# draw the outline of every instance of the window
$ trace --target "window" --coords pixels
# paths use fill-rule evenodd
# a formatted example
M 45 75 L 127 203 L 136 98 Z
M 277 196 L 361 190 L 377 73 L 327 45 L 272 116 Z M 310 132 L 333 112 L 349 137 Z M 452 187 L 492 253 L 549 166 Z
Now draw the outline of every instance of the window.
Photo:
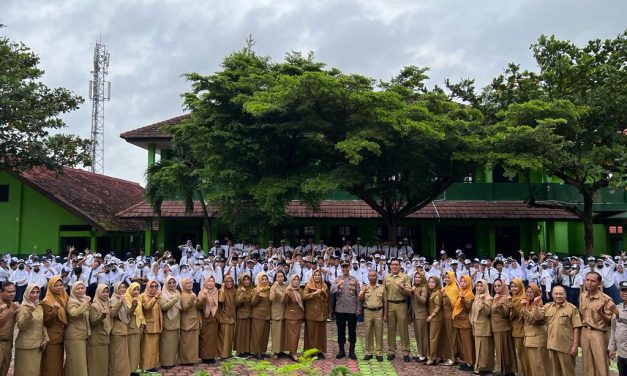
M 351 231 L 350 226 L 339 226 L 339 235 L 343 237 L 352 235 L 351 234 Z
M 0 185 L 0 202 L 8 202 L 9 200 L 9 185 Z
M 609 234 L 618 235 L 623 234 L 623 227 L 622 225 L 618 225 L 616 226 L 609 226 Z
M 315 226 L 304 226 L 303 231 L 303 235 L 306 236 L 312 236 L 312 238 L 315 234 Z

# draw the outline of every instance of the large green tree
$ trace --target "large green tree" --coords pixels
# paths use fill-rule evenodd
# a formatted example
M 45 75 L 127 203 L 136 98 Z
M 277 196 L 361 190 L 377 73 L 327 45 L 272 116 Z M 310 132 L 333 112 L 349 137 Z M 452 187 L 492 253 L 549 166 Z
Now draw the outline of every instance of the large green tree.
M 38 67 L 39 59 L 25 44 L 10 41 L 7 37 L 0 36 L 0 170 L 20 172 L 35 166 L 42 166 L 60 173 L 63 166 L 90 165 L 89 150 L 90 142 L 73 135 L 50 133 L 67 126 L 58 116 L 76 109 L 83 100 L 64 88 L 50 88 L 39 81 L 45 72 Z M 0 30 L 4 26 L 0 24 Z
M 192 111 L 190 120 L 168 128 L 173 135 L 173 158 L 191 168 L 201 191 L 210 203 L 215 206 L 221 219 L 239 233 L 283 223 L 286 219 L 285 207 L 292 200 L 302 200 L 314 209 L 331 191 L 344 190 L 360 198 L 381 215 L 388 227 L 388 236 L 395 241 L 398 221 L 429 203 L 453 183 L 471 172 L 475 165 L 469 158 L 473 153 L 482 116 L 478 110 L 455 103 L 438 88 L 429 90 L 425 84 L 426 68 L 405 67 L 398 76 L 384 83 L 356 74 L 345 74 L 336 69 L 327 69 L 310 54 L 288 53 L 284 61 L 277 63 L 256 54 L 249 45 L 225 58 L 220 71 L 206 76 L 194 73 L 185 76 L 192 82 L 192 90 L 184 95 L 185 106 Z M 150 175 L 159 171 L 149 171 L 148 184 L 161 184 Z
M 448 85 L 452 92 L 483 112 L 489 136 L 484 139 L 487 160 L 502 164 L 511 172 L 523 173 L 529 169 L 540 169 L 576 188 L 581 195 L 581 204 L 541 201 L 531 192 L 529 201 L 531 205 L 550 207 L 565 207 L 578 215 L 583 223 L 586 255 L 593 252 L 593 207 L 595 194 L 606 187 L 623 190 L 626 184 L 627 146 L 627 31 L 613 39 L 589 41 L 584 47 L 552 37 L 541 36 L 531 47 L 539 68 L 538 72 L 520 70 L 520 65 L 510 64 L 503 75 L 498 76 L 481 93 L 476 93 L 472 79 Z

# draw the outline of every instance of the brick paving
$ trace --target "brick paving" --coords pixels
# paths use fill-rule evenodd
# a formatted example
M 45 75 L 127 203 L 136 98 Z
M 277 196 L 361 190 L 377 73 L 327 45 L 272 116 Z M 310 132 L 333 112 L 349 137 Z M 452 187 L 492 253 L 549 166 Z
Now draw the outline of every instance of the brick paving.
M 365 339 L 363 322 L 357 325 L 357 336 L 356 353 L 358 357 L 357 361 L 346 358 L 340 360 L 334 359 L 338 349 L 337 340 L 337 328 L 335 322 L 327 323 L 328 349 L 325 359 L 315 360 L 314 367 L 323 375 L 329 375 L 332 369 L 338 366 L 345 366 L 352 372 L 358 372 L 363 376 L 391 376 L 395 375 L 404 376 L 426 375 L 433 376 L 454 376 L 469 375 L 473 373 L 460 371 L 455 367 L 439 366 L 428 366 L 414 362 L 405 363 L 399 353 L 393 361 L 387 361 L 384 354 L 384 362 L 379 362 L 374 359 L 363 362 Z M 168 370 L 160 369 L 159 372 L 164 376 L 194 376 L 199 372 L 205 370 L 211 375 L 219 376 L 223 374 L 220 369 L 223 362 L 219 361 L 214 365 L 199 364 L 194 366 L 178 366 Z M 252 375 L 256 373 L 248 371 L 243 366 L 237 365 L 233 374 L 238 375 Z M 268 357 L 267 361 L 277 366 L 281 366 L 292 363 L 290 360 L 281 358 L 276 361 Z M 413 326 L 410 325 L 410 334 L 412 355 L 415 355 L 417 347 L 414 339 Z M 582 376 L 581 355 L 577 360 L 577 376 Z M 384 329 L 384 353 L 387 348 L 387 334 Z M 8 375 L 13 375 L 12 365 Z M 610 375 L 618 375 L 614 370 Z M 300 346 L 303 344 L 301 331 L 301 337 Z M 615 370 L 615 363 L 611 364 Z M 267 350 L 270 351 L 270 343 Z

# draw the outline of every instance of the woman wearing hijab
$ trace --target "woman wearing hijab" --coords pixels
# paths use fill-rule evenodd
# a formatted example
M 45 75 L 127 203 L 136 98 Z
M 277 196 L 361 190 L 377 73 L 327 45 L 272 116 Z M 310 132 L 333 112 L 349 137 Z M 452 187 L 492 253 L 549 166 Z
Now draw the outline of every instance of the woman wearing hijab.
M 511 281 L 510 290 L 512 297 L 512 307 L 510 311 L 510 320 L 512 327 L 512 335 L 517 355 L 518 355 L 518 363 L 523 375 L 533 375 L 529 361 L 528 355 L 525 348 L 524 341 L 524 319 L 522 315 L 522 300 L 525 299 L 525 289 L 522 279 L 516 278 Z
M 200 318 L 197 306 L 197 298 L 193 291 L 193 281 L 189 278 L 185 277 L 181 279 L 181 305 L 182 309 L 180 319 L 179 359 L 179 363 L 183 365 L 193 365 L 198 362 L 199 354 L 199 338 Z M 217 307 L 217 298 L 216 305 Z
M 41 369 L 45 371 L 46 375 L 55 376 L 63 376 L 64 346 L 63 342 L 65 330 L 68 323 L 67 318 L 67 305 L 69 297 L 64 287 L 63 282 L 59 276 L 53 276 L 48 282 L 45 298 L 41 301 L 44 317 L 44 323 L 50 340 L 42 354 L 41 365 Z
M 245 356 L 251 354 L 250 346 L 251 344 L 251 331 L 252 295 L 253 289 L 251 277 L 246 273 L 242 273 L 236 293 L 236 312 L 235 341 L 235 351 L 238 357 Z
M 66 354 L 64 376 L 84 376 L 88 374 L 87 363 L 87 340 L 91 332 L 89 317 L 89 312 L 91 305 L 91 301 L 90 297 L 86 295 L 86 285 L 78 279 L 71 287 L 70 297 L 68 301 L 68 324 L 64 336 L 65 352 Z
M 109 342 L 109 337 L 112 327 L 112 321 L 110 313 L 109 298 L 109 290 L 108 286 L 104 284 L 100 284 L 97 288 L 89 313 L 91 332 L 88 341 L 87 363 L 89 371 L 89 376 L 108 376 L 109 354 L 108 348 Z
M 201 310 L 201 322 L 199 338 L 199 356 L 203 363 L 207 364 L 211 364 L 215 363 L 215 359 L 220 355 L 219 339 L 219 293 L 215 283 L 215 277 L 209 276 L 205 281 L 203 286 L 198 295 L 197 308 Z
M 141 287 L 138 282 L 132 282 L 124 294 L 125 307 L 128 307 L 129 320 L 127 330 L 127 336 L 128 358 L 130 370 L 133 372 L 139 369 L 141 340 L 141 331 L 146 322 L 144 318 L 140 295 Z
M 440 341 L 442 348 L 441 356 L 447 361 L 442 365 L 449 366 L 453 366 L 456 353 L 457 345 L 456 337 L 452 319 L 453 307 L 457 301 L 459 296 L 459 290 L 455 276 L 454 271 L 448 271 L 443 276 L 444 286 L 442 290 L 443 324 L 444 339 Z
M 44 316 L 43 309 L 39 301 L 40 289 L 37 284 L 28 284 L 24 292 L 21 305 L 17 313 L 16 324 L 19 331 L 15 343 L 15 351 L 14 374 L 21 376 L 40 376 L 40 371 L 42 349 L 44 352 L 49 339 L 46 328 L 44 325 Z
M 470 275 L 462 275 L 459 281 L 459 293 L 453 308 L 452 316 L 453 320 L 453 326 L 456 332 L 457 343 L 459 344 L 462 359 L 465 363 L 460 365 L 460 370 L 465 371 L 472 371 L 475 363 L 474 341 L 472 333 L 472 326 L 470 322 L 470 313 L 474 298 L 472 290 L 472 281 Z
M 162 312 L 159 303 L 160 296 L 159 285 L 155 280 L 149 280 L 146 286 L 146 290 L 141 296 L 141 302 L 145 324 L 144 330 L 141 337 L 140 356 L 140 368 L 144 370 L 155 371 L 159 366 L 159 350 L 160 346 L 159 341 L 163 326 L 163 321 Z
M 163 329 L 160 338 L 160 350 L 159 359 L 162 367 L 166 369 L 172 368 L 176 365 L 177 359 L 180 330 L 181 313 L 182 309 L 180 298 L 180 293 L 177 289 L 177 282 L 174 276 L 171 275 L 165 278 L 165 282 L 162 288 L 159 302 L 163 317 Z
M 224 277 L 224 280 L 218 295 L 219 309 L 219 331 L 218 340 L 220 351 L 220 357 L 223 359 L 229 359 L 232 355 L 234 334 L 235 332 L 236 314 L 235 289 L 233 279 L 229 274 Z
M 495 296 L 493 300 L 491 316 L 491 327 L 493 334 L 495 346 L 496 360 L 496 366 L 501 375 L 513 375 L 517 370 L 516 356 L 511 331 L 512 329 L 509 317 L 512 304 L 512 300 L 509 294 L 507 285 L 504 284 L 502 280 L 498 278 L 494 280 L 493 285 Z
M 521 313 L 524 319 L 524 330 L 525 338 L 524 342 L 526 351 L 529 358 L 542 365 L 550 364 L 549 354 L 547 348 L 547 332 L 544 306 L 542 301 L 540 288 L 534 284 L 530 284 L 526 290 L 526 297 L 521 302 Z M 550 367 L 532 367 L 529 376 L 550 376 L 552 373 Z
M 475 339 L 475 357 L 476 361 L 474 374 L 491 373 L 494 368 L 494 343 L 492 335 L 490 317 L 492 310 L 492 298 L 489 292 L 489 288 L 486 280 L 480 279 L 475 283 L 476 294 L 471 308 L 470 319 L 473 329 L 473 335 Z
M 110 313 L 112 324 L 109 340 L 109 376 L 127 376 L 131 372 L 129 363 L 128 350 L 128 340 L 129 308 L 125 301 L 125 294 L 127 290 L 127 286 L 125 282 L 117 282 L 113 288 L 113 293 L 109 301 Z
M 414 275 L 413 279 L 412 294 L 412 308 L 414 332 L 417 345 L 417 355 L 414 359 L 418 362 L 425 362 L 429 353 L 429 337 L 427 319 L 428 313 L 427 306 L 429 289 L 428 291 L 427 281 L 423 272 L 417 271 Z
M 271 312 L 271 307 L 269 279 L 265 272 L 260 272 L 257 277 L 257 282 L 256 286 L 253 290 L 251 304 L 252 306 L 251 341 L 250 349 L 257 359 L 260 359 L 266 352 L 269 340 Z
M 298 274 L 294 274 L 290 277 L 288 285 L 281 301 L 285 304 L 284 325 L 284 346 L 286 351 L 288 351 L 290 356 L 293 361 L 298 361 L 297 355 L 298 345 L 301 329 L 305 314 L 302 293 L 300 289 L 300 278 Z
M 318 357 L 324 359 L 327 348 L 326 321 L 328 314 L 328 289 L 323 280 L 322 273 L 319 269 L 314 270 L 310 279 L 303 290 L 303 294 L 302 298 L 305 303 L 305 328 L 304 347 L 306 350 L 314 348 L 318 349 Z
M 272 304 L 271 311 L 271 335 L 272 339 L 271 348 L 274 360 L 275 359 L 284 352 L 284 325 L 285 305 L 283 302 L 283 297 L 285 294 L 287 287 L 285 283 L 285 274 L 281 269 L 274 274 L 274 283 L 270 289 L 270 299 Z
M 442 334 L 444 327 L 444 318 L 441 287 L 439 278 L 437 276 L 433 276 L 428 279 L 429 296 L 427 308 L 428 312 L 427 322 L 429 322 L 429 351 L 427 363 L 425 364 L 429 366 L 436 365 L 438 361 L 442 356 L 442 352 L 444 348 L 440 342 L 448 340 Z

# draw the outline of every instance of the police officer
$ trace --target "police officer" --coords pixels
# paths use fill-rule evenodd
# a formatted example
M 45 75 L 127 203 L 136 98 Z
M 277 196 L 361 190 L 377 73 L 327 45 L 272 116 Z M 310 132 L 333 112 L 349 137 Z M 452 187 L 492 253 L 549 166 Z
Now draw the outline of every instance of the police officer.
M 355 352 L 357 315 L 361 314 L 361 304 L 358 298 L 360 291 L 360 285 L 358 280 L 350 275 L 350 263 L 344 260 L 341 264 L 342 275 L 335 280 L 331 287 L 331 294 L 336 293 L 336 320 L 338 331 L 338 339 L 339 351 L 335 358 L 340 359 L 346 356 L 344 347 L 346 340 L 346 326 L 348 326 L 349 348 L 349 358 L 356 360 L 357 358 Z

